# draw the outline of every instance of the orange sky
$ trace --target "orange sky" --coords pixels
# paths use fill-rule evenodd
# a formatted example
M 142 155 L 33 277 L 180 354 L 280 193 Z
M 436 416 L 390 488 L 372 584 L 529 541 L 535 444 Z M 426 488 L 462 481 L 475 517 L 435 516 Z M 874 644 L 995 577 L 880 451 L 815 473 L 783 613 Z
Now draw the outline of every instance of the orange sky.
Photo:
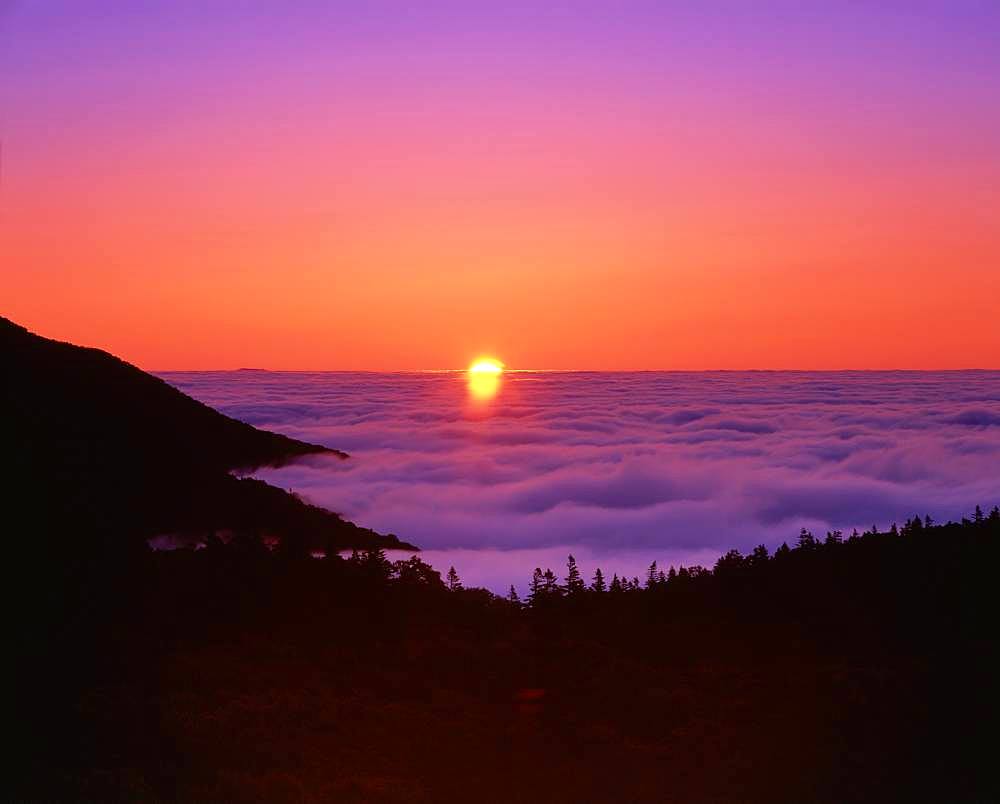
M 3 176 L 0 190 L 0 313 L 42 334 L 105 348 L 149 370 L 265 367 L 274 369 L 419 369 L 461 367 L 479 353 L 495 354 L 513 368 L 702 369 L 702 368 L 1000 368 L 1000 107 L 996 79 L 960 59 L 960 42 L 944 57 L 929 48 L 867 53 L 856 41 L 856 60 L 815 64 L 805 47 L 784 53 L 780 66 L 753 62 L 748 76 L 737 55 L 729 65 L 710 61 L 710 53 L 663 55 L 637 32 L 565 34 L 555 52 L 529 30 L 451 29 L 453 50 L 413 43 L 411 30 L 372 40 L 371 48 L 337 52 L 321 33 L 297 41 L 294 56 L 216 49 L 176 28 L 129 52 L 75 43 L 77 49 L 41 65 L 30 80 L 3 86 Z M 51 22 L 25 13 L 0 26 L 4 74 L 29 75 L 35 53 L 23 42 L 27 31 L 57 51 Z M 766 44 L 758 30 L 733 33 L 748 47 Z

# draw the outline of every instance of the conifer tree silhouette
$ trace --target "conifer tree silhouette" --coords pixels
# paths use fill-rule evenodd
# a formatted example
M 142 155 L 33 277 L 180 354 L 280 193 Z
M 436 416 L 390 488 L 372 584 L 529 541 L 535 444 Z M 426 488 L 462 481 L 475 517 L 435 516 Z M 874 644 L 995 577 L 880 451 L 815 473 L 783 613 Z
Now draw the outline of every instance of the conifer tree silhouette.
M 536 567 L 533 572 L 532 578 L 529 584 L 529 592 L 528 601 L 530 605 L 536 604 L 542 592 L 543 574 L 540 568 Z
M 567 561 L 567 571 L 565 589 L 568 594 L 577 594 L 585 590 L 585 585 L 573 555 L 569 555 Z
M 543 574 L 542 589 L 543 594 L 547 596 L 552 596 L 556 594 L 560 591 L 557 579 L 554 573 L 550 568 L 547 568 Z

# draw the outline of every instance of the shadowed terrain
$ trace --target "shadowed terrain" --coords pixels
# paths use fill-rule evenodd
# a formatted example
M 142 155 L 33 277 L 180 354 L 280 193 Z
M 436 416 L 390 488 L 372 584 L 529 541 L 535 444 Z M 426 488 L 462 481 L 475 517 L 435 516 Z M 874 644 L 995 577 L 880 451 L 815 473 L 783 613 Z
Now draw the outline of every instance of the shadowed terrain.
M 14 607 L 14 757 L 5 793 L 24 801 L 427 802 L 816 802 L 986 802 L 1000 794 L 993 753 L 997 674 L 995 578 L 1000 561 L 1000 508 L 942 525 L 917 517 L 887 531 L 815 536 L 803 528 L 793 547 L 726 552 L 713 567 L 648 568 L 645 578 L 583 578 L 571 556 L 564 574 L 536 569 L 526 601 L 463 587 L 454 570 L 445 578 L 418 558 L 389 562 L 381 548 L 401 543 L 356 527 L 260 481 L 234 478 L 229 469 L 280 461 L 324 449 L 265 433 L 226 418 L 104 353 L 46 341 L 6 322 L 3 327 L 4 442 L 13 473 L 6 531 Z M 145 537 L 167 530 L 198 536 L 199 546 L 153 552 Z M 335 550 L 353 542 L 364 549 L 343 560 Z
M 584 583 L 569 567 L 565 579 L 542 579 L 525 605 L 448 581 L 418 559 L 388 563 L 378 550 L 347 560 L 297 558 L 237 544 L 105 559 L 73 570 L 74 603 L 19 691 L 21 745 L 34 745 L 15 787 L 29 800 L 355 802 L 829 802 L 987 802 L 1000 792 L 994 768 L 992 726 L 997 709 L 995 573 L 1000 557 L 1000 511 L 971 521 L 817 540 L 808 535 L 793 549 L 726 555 L 713 570 L 685 568 L 639 580 Z M 32 574 L 40 584 L 53 573 L 43 567 Z
M 158 534 L 174 533 L 197 538 L 219 529 L 250 533 L 257 537 L 284 537 L 286 547 L 304 550 L 378 546 L 413 548 L 351 523 L 260 481 L 235 478 L 229 471 L 281 465 L 306 455 L 325 454 L 347 457 L 344 453 L 258 429 L 226 416 L 193 399 L 160 380 L 104 352 L 42 338 L 5 319 L 0 319 L 0 371 L 4 379 L 0 408 L 0 424 L 15 506 L 35 528 L 44 526 L 60 539 L 71 537 L 142 540 Z

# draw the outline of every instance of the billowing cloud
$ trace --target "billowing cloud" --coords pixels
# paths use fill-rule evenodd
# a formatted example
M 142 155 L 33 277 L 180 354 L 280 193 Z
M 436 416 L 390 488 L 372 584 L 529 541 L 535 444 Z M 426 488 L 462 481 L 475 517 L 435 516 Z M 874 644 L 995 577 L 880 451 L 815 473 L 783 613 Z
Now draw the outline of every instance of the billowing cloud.
M 432 557 L 456 556 L 494 588 L 513 565 L 530 568 L 568 550 L 608 569 L 643 566 L 650 561 L 704 560 L 733 546 L 745 549 L 762 541 L 771 546 L 793 537 L 802 525 L 818 531 L 883 526 L 919 513 L 941 520 L 960 517 L 978 503 L 989 506 L 1000 500 L 1000 372 L 772 373 L 507 373 L 499 396 L 485 407 L 469 401 L 461 373 L 404 374 L 224 372 L 166 374 L 164 378 L 201 400 L 253 424 L 350 452 L 347 462 L 317 457 L 261 476 L 360 523 L 422 545 Z

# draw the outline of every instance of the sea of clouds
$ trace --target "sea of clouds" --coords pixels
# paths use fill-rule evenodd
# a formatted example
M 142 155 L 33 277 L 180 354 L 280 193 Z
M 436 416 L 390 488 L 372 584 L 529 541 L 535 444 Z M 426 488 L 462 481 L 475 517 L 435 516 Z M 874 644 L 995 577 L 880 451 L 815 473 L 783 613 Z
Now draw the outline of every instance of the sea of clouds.
M 572 551 L 588 574 L 598 564 L 607 571 L 640 575 L 648 562 L 711 564 L 724 550 L 792 541 L 802 526 L 817 531 L 887 526 L 916 514 L 947 520 L 1000 501 L 1000 372 L 796 372 L 617 373 L 507 372 L 496 398 L 483 402 L 470 397 L 464 373 L 287 373 L 240 371 L 165 373 L 162 377 L 182 390 L 232 416 L 264 428 L 347 451 L 351 458 L 313 457 L 283 469 L 258 471 L 257 475 L 377 531 L 393 533 L 426 549 L 425 557 L 441 569 L 454 563 L 467 582 L 502 590 L 515 581 L 522 589 L 534 565 L 560 567 Z

